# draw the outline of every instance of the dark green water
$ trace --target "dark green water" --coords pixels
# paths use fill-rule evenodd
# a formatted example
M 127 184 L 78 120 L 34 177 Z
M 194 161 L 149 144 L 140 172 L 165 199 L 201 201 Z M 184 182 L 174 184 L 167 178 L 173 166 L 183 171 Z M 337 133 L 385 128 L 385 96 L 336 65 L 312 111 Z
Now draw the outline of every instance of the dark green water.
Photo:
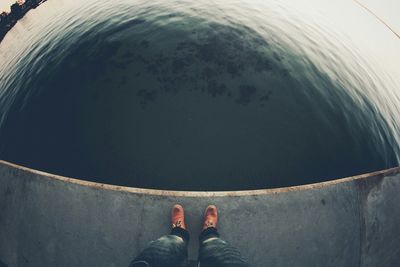
M 0 45 L 0 158 L 44 171 L 100 182 L 137 187 L 188 190 L 229 190 L 279 187 L 318 182 L 393 167 L 399 165 L 399 104 L 398 81 L 350 38 L 351 31 L 345 32 L 335 27 L 335 21 L 319 12 L 324 8 L 312 9 L 305 4 L 302 8 L 279 1 L 129 1 L 49 1 L 23 19 Z M 385 31 L 383 26 L 378 25 L 378 30 Z M 354 12 L 363 12 L 353 6 Z

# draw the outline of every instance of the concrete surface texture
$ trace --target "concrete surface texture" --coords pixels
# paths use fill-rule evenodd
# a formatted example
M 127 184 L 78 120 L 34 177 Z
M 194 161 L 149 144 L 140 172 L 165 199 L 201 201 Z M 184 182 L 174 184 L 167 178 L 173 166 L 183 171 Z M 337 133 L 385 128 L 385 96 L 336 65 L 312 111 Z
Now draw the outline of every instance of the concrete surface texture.
M 239 248 L 252 266 L 351 266 L 400 266 L 400 168 L 322 183 L 288 188 L 232 192 L 181 192 L 150 190 L 107 185 L 66 178 L 32 170 L 0 161 L 0 266 L 127 266 L 132 258 L 151 241 L 169 232 L 169 210 L 174 203 L 181 203 L 185 208 L 191 239 L 189 253 L 192 260 L 197 257 L 197 237 L 200 231 L 202 214 L 206 206 L 211 203 L 216 204 L 220 212 L 219 229 L 222 237 Z

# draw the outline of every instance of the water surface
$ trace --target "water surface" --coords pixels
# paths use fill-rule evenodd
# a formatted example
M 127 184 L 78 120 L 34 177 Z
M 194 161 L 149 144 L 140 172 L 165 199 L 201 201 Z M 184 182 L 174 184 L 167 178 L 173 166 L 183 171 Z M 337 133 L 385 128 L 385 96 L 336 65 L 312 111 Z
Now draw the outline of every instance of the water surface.
M 360 31 L 365 30 L 363 22 L 373 23 L 382 38 L 373 40 L 376 45 L 396 42 L 395 36 L 357 6 L 344 1 L 339 4 L 347 10 L 345 14 L 331 8 L 328 1 L 301 1 L 294 3 L 279 1 L 145 1 L 118 0 L 114 1 L 50 1 L 26 15 L 6 37 L 0 46 L 0 158 L 30 167 L 58 174 L 107 183 L 148 188 L 191 190 L 229 190 L 279 187 L 317 182 L 393 167 L 399 165 L 399 79 L 371 47 L 365 47 L 364 43 L 371 40 L 360 38 Z M 361 19 L 355 25 L 342 27 L 354 15 Z

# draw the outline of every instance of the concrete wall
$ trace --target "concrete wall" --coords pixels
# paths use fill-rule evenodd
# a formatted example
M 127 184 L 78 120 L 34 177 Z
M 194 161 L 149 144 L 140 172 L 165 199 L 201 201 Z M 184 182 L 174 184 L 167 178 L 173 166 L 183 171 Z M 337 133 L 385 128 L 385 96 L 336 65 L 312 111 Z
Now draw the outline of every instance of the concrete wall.
M 170 207 L 175 203 L 180 203 L 185 207 L 187 220 L 191 234 L 190 258 L 197 258 L 197 242 L 203 209 L 212 202 L 218 206 L 220 213 L 219 229 L 223 238 L 237 246 L 253 267 L 270 266 L 369 266 L 373 267 L 400 266 L 400 168 L 344 179 L 310 185 L 278 189 L 234 192 L 180 192 L 149 190 L 113 186 L 60 177 L 24 168 L 0 161 L 0 263 L 9 266 L 127 266 L 131 259 L 152 240 L 168 232 Z

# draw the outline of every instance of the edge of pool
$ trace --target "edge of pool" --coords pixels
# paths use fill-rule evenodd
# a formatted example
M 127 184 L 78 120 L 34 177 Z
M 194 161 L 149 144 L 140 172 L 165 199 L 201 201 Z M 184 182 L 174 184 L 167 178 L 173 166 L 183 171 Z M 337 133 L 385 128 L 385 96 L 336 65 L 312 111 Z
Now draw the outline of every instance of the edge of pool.
M 123 186 L 115 185 L 95 182 L 53 174 L 43 171 L 37 170 L 2 160 L 0 160 L 0 164 L 9 166 L 19 170 L 36 174 L 51 179 L 55 179 L 67 183 L 71 183 L 100 189 L 118 191 L 123 191 L 133 193 L 158 196 L 196 197 L 213 197 L 236 196 L 247 196 L 283 193 L 288 192 L 322 188 L 346 182 L 380 176 L 388 176 L 400 173 L 400 167 L 396 167 L 364 174 L 342 178 L 316 183 L 285 187 L 266 189 L 245 190 L 227 191 L 183 191 L 171 190 L 151 189 Z

